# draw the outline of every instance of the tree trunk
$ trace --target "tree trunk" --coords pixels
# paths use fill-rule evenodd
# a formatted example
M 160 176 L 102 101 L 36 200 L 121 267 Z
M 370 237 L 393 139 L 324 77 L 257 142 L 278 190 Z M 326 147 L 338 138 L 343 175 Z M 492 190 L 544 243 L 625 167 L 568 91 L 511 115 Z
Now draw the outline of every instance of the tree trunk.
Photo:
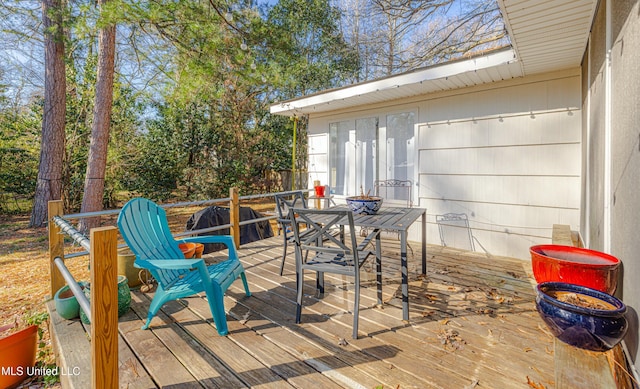
M 60 200 L 62 192 L 62 176 L 65 139 L 66 91 L 64 52 L 64 37 L 62 23 L 62 4 L 60 0 L 43 0 L 42 6 L 43 14 L 45 58 L 45 82 L 40 161 L 33 208 L 30 220 L 29 227 L 42 227 L 47 219 L 48 200 Z
M 81 212 L 92 212 L 102 210 L 108 145 L 113 97 L 114 67 L 116 25 L 101 28 L 98 39 L 98 64 L 95 99 L 91 137 Z M 86 219 L 82 219 L 80 229 L 85 232 L 99 225 L 100 217 Z M 101 6 L 110 0 L 101 0 L 97 3 Z

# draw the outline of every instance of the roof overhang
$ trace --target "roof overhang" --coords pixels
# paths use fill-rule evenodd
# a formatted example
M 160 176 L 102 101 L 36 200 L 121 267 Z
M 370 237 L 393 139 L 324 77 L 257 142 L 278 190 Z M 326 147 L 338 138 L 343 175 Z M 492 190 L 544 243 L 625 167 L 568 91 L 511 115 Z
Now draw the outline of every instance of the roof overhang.
M 288 116 L 298 116 L 368 105 L 426 94 L 490 83 L 529 75 L 579 67 L 582 61 L 598 0 L 556 0 L 542 2 L 538 0 L 497 0 L 512 43 L 512 48 L 494 51 L 478 57 L 453 61 L 401 74 L 321 92 L 273 104 L 270 108 L 272 114 Z

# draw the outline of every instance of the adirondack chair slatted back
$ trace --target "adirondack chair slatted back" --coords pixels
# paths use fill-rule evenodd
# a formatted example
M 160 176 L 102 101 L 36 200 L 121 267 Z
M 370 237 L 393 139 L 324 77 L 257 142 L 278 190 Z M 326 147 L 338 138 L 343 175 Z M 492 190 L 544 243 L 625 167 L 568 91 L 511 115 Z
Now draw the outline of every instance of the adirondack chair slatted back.
M 137 259 L 147 260 L 152 259 L 184 259 L 184 256 L 177 243 L 172 236 L 164 209 L 151 201 L 143 198 L 137 198 L 128 202 L 122 209 L 119 226 L 125 241 Z M 187 270 L 161 270 L 152 272 L 163 284 L 169 284 Z

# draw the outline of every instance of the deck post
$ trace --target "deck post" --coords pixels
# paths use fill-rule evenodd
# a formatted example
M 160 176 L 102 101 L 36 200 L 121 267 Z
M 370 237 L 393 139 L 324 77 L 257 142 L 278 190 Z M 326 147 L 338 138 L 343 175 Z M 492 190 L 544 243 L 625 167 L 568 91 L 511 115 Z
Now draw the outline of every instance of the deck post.
M 56 292 L 66 284 L 59 270 L 53 261 L 57 257 L 64 259 L 64 238 L 58 225 L 52 222 L 53 217 L 63 215 L 63 202 L 59 200 L 48 201 L 48 223 L 49 245 L 50 284 L 50 296 L 52 299 Z
M 237 248 L 240 246 L 240 214 L 239 195 L 238 190 L 235 186 L 230 189 L 230 223 L 232 224 L 231 229 L 231 234 L 234 238 L 234 242 Z
M 91 229 L 90 236 L 91 299 L 91 334 L 92 388 L 115 388 L 119 386 L 118 379 L 118 320 L 117 251 L 117 228 L 111 226 Z

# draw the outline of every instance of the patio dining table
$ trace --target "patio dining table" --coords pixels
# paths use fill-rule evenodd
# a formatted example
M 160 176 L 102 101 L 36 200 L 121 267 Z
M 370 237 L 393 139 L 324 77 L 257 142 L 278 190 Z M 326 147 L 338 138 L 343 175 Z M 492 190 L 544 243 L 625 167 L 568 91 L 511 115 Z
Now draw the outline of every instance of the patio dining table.
M 421 232 L 422 274 L 426 276 L 426 209 L 418 208 L 382 207 L 377 213 L 372 215 L 362 214 L 354 214 L 354 225 L 365 228 L 376 230 L 388 230 L 398 232 L 400 239 L 401 282 L 402 300 L 403 320 L 409 321 L 408 286 L 407 245 L 407 236 L 409 228 L 420 216 L 422 225 Z M 338 210 L 349 210 L 347 206 L 341 205 L 332 207 L 329 209 Z

